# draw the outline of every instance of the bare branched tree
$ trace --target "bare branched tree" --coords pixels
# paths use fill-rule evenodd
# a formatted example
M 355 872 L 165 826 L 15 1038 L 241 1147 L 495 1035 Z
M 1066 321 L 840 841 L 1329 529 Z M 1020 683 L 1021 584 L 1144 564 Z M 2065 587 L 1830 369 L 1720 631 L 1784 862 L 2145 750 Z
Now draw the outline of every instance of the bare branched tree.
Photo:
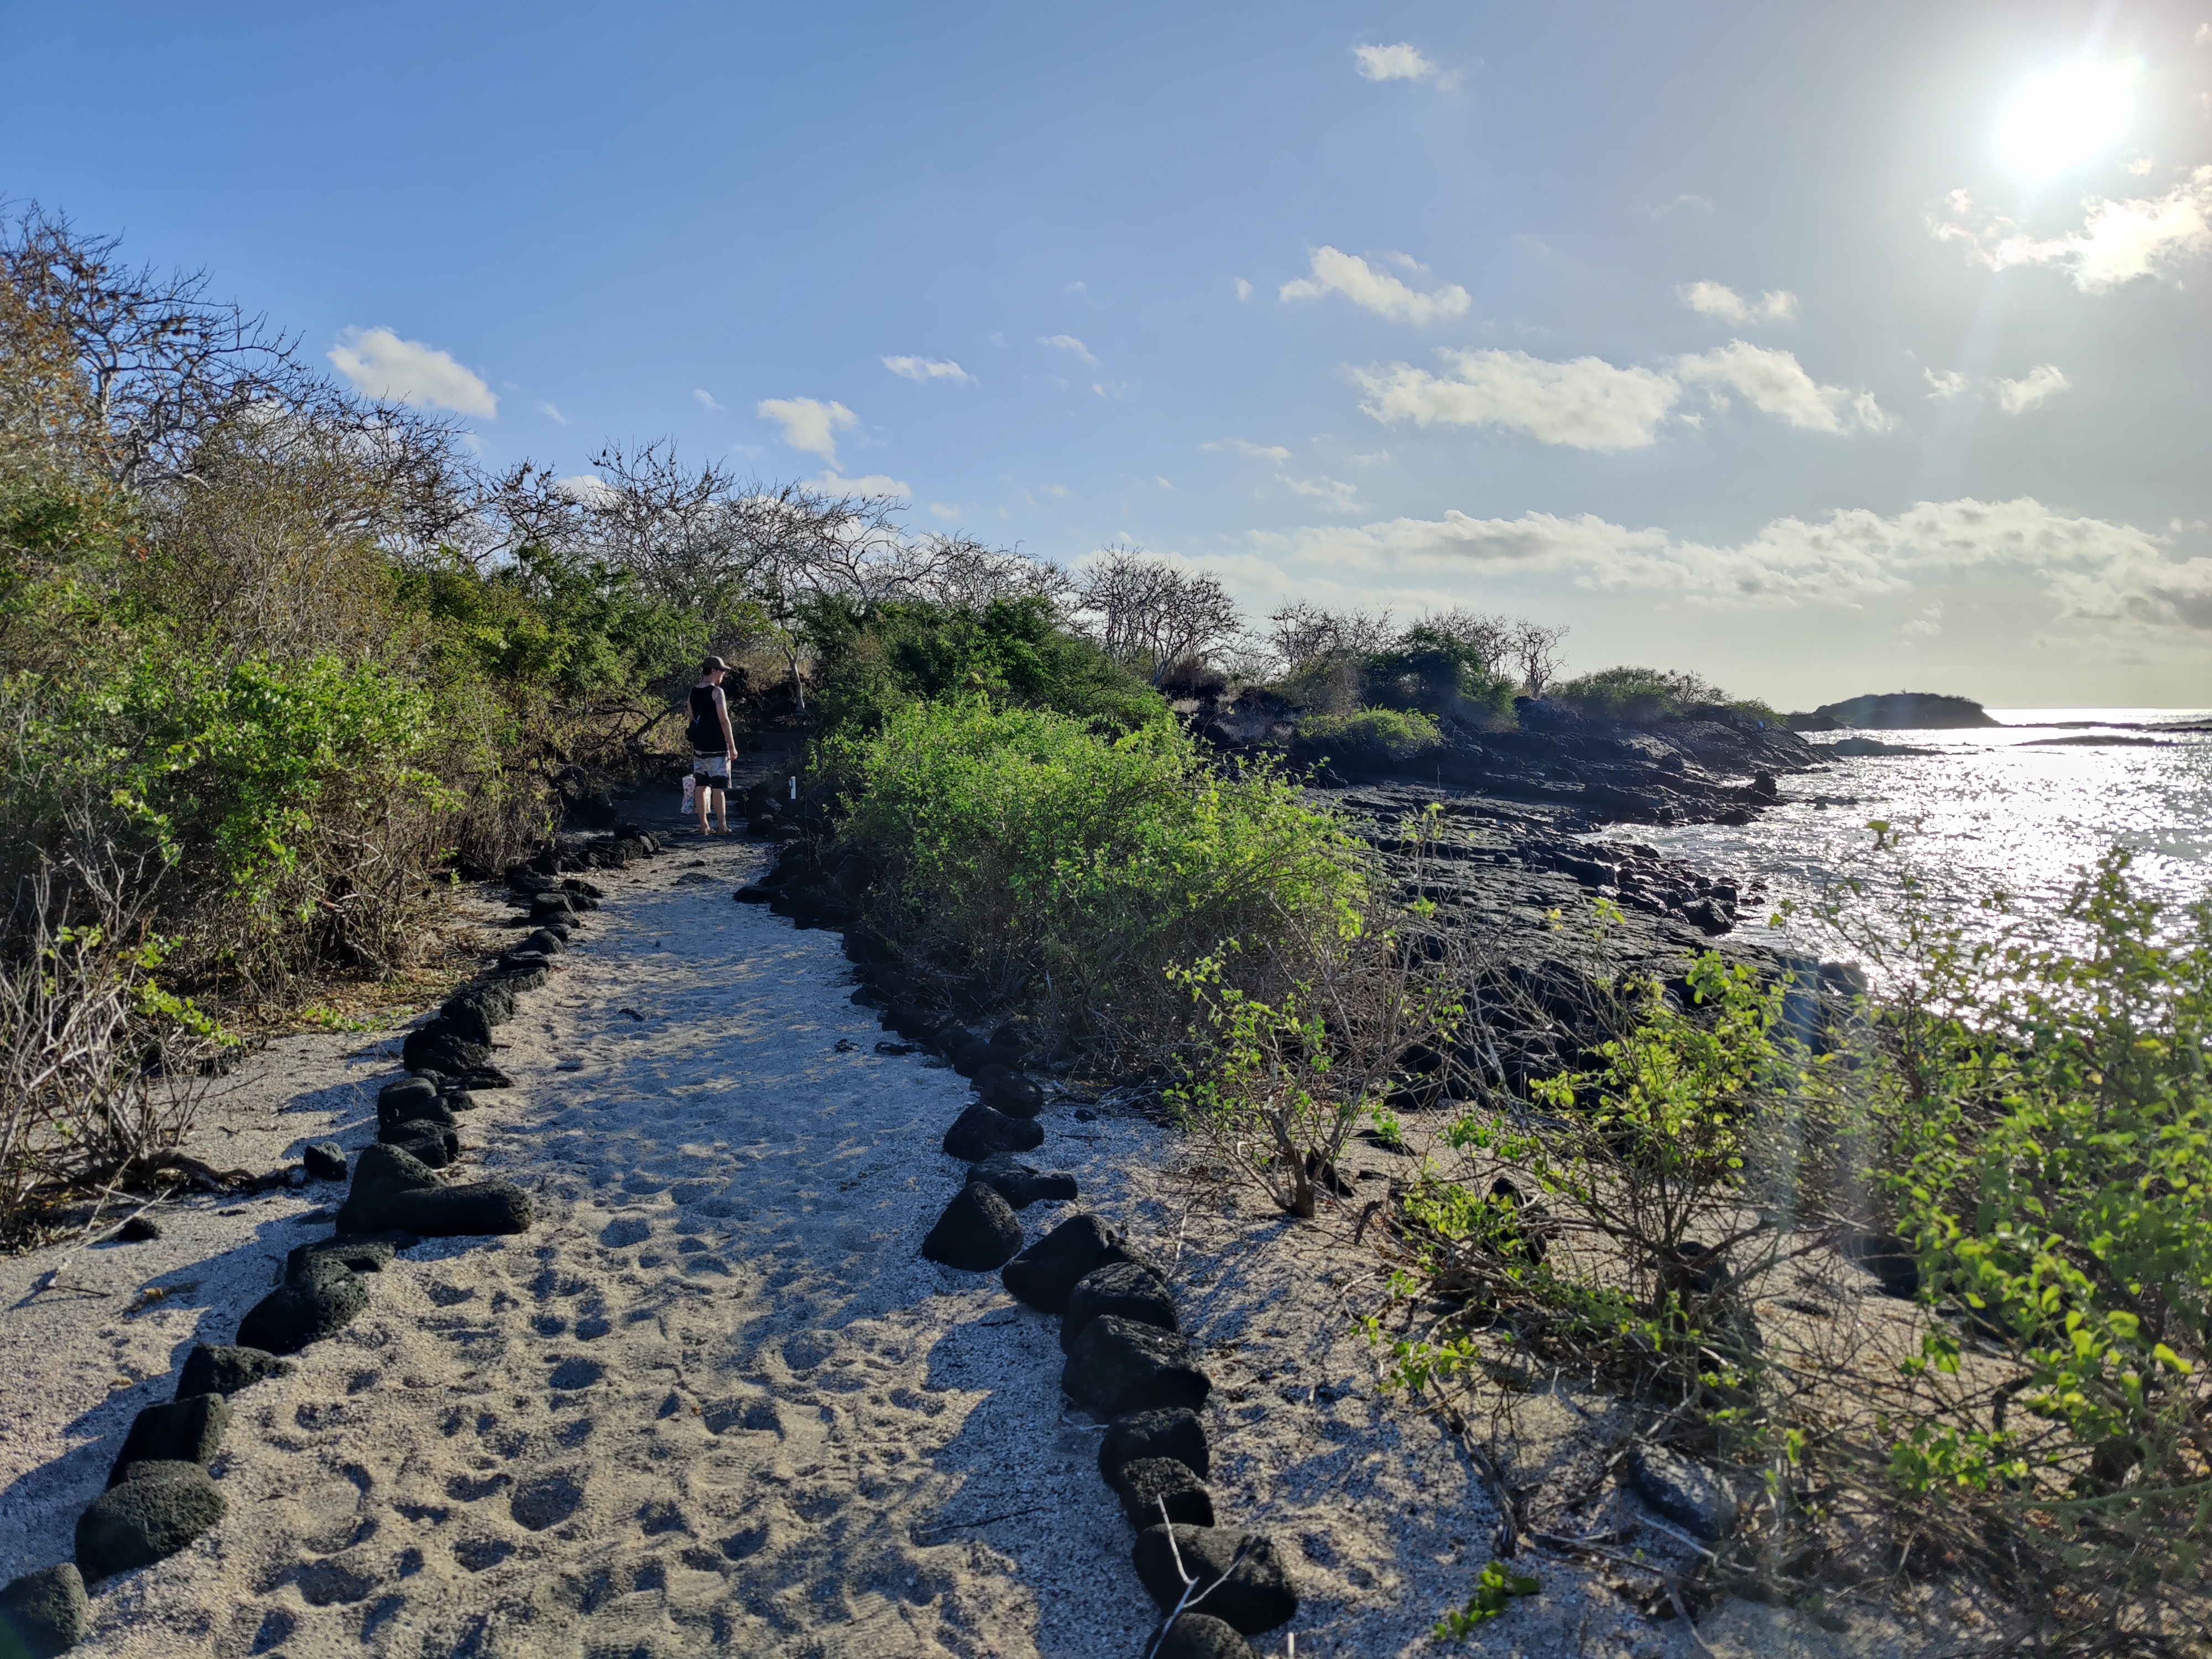
M 319 477 L 321 534 L 368 539 L 401 559 L 421 555 L 467 524 L 478 488 L 456 422 L 400 405 L 361 398 L 301 362 L 293 342 L 233 304 L 210 300 L 204 273 L 160 273 L 120 263 L 116 238 L 80 235 L 65 219 L 31 207 L 0 228 L 0 350 L 9 361 L 7 421 L 13 442 L 27 418 L 57 461 L 88 470 L 173 514 L 182 494 L 207 484 L 210 467 L 234 477 L 242 457 L 254 457 L 264 470 L 300 466 Z
M 1243 624 L 1240 611 L 1218 579 L 1127 548 L 1115 548 L 1085 569 L 1075 583 L 1077 612 L 1110 657 L 1149 674 L 1157 684 L 1170 668 L 1202 659 L 1238 636 Z
M 1383 650 L 1395 636 L 1395 623 L 1389 612 L 1333 611 L 1300 601 L 1285 605 L 1270 615 L 1267 641 L 1284 674 L 1295 678 L 1330 659 L 1352 655 L 1364 655 Z
M 1062 611 L 1074 603 L 1075 582 L 1063 568 L 1014 550 L 993 548 L 969 537 L 930 534 L 919 545 L 928 572 L 921 583 L 921 595 L 936 604 L 975 609 L 1001 599 L 1042 599 Z
M 1562 660 L 1560 647 L 1569 630 L 1565 625 L 1544 625 L 1524 620 L 1516 623 L 1506 644 L 1506 659 L 1514 666 L 1530 696 L 1541 696 L 1558 674 Z

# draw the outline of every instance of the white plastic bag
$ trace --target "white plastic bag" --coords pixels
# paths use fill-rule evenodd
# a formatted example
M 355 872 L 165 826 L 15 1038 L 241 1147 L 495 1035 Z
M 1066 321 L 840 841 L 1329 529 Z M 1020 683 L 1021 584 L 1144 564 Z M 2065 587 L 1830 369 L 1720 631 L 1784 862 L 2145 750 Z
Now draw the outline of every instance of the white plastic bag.
M 686 813 L 694 812 L 696 787 L 696 775 L 686 774 L 683 781 L 682 793 L 683 796 L 682 811 Z

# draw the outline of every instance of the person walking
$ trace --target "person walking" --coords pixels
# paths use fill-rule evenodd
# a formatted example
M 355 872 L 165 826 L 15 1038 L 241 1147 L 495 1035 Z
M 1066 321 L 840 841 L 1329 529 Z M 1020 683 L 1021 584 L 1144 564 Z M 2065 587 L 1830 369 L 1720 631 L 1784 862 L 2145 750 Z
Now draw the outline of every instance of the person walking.
M 698 682 L 689 690 L 687 736 L 692 750 L 696 807 L 700 834 L 727 834 L 727 796 L 733 776 L 737 747 L 722 683 L 731 669 L 720 656 L 709 656 L 704 660 Z M 719 823 L 719 829 L 709 828 L 710 807 Z

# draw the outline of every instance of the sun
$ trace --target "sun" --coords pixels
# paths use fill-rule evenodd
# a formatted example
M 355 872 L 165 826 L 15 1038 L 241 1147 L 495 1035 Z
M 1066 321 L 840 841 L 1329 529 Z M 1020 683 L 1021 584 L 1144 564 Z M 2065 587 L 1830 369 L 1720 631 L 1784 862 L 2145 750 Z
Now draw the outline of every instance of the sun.
M 2001 150 L 2014 167 L 2032 178 L 2047 178 L 2079 167 L 2112 145 L 2124 133 L 2130 112 L 2130 66 L 2075 64 L 2035 78 L 2021 91 L 2006 112 L 1998 134 Z

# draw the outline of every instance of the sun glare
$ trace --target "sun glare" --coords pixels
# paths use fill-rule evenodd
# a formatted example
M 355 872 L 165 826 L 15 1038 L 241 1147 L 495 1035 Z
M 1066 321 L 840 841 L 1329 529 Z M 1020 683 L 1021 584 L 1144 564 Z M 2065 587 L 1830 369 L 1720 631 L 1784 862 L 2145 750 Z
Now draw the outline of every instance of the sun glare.
M 2009 162 L 2031 177 L 2045 178 L 2079 167 L 2116 143 L 2126 129 L 2130 105 L 2130 68 L 2078 63 L 2036 78 L 2024 88 L 2007 111 L 1999 134 L 2000 146 Z

